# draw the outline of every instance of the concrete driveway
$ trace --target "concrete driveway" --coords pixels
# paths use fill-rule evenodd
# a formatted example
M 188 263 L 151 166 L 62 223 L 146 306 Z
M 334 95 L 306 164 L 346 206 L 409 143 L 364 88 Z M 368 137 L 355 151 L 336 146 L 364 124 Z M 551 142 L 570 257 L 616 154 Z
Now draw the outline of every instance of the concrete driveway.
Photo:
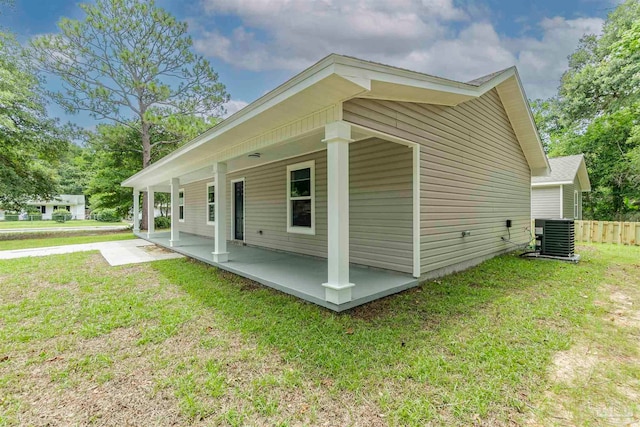
M 115 225 L 93 226 L 62 227 L 46 227 L 32 228 L 24 227 L 26 228 L 8 229 L 0 229 L 0 234 L 26 233 L 41 232 L 55 232 L 78 231 L 117 231 L 121 230 L 123 231 L 129 229 L 129 225 L 123 224 L 125 225 Z
M 76 252 L 99 250 L 106 261 L 112 266 L 147 262 L 167 259 L 180 258 L 184 256 L 174 252 L 160 247 L 150 242 L 140 239 L 80 244 L 50 247 L 0 251 L 0 259 L 12 259 L 28 257 L 39 257 L 43 256 L 64 254 Z

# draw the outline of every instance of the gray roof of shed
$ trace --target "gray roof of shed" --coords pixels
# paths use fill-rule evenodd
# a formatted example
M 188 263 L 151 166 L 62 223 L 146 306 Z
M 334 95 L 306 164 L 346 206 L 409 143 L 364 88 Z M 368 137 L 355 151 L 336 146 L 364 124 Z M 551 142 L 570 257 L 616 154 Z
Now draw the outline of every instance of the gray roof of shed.
M 563 157 L 549 158 L 549 162 L 551 169 L 549 176 L 538 176 L 532 177 L 532 185 L 572 183 L 578 177 L 583 191 L 590 191 L 590 184 L 587 173 L 583 154 L 566 156 Z

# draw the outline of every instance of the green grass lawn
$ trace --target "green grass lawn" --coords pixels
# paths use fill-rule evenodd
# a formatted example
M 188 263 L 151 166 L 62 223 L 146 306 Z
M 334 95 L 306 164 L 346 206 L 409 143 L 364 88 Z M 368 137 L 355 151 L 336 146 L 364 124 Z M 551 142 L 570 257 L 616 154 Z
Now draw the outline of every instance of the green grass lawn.
M 67 245 L 108 241 L 127 240 L 136 238 L 130 230 L 125 232 L 105 233 L 97 233 L 85 235 L 62 235 L 58 234 L 54 236 L 50 236 L 39 238 L 8 240 L 0 240 L 0 250 L 16 250 L 20 249 Z
M 0 231 L 6 229 L 4 230 L 23 228 L 40 228 L 63 227 L 95 226 L 129 225 L 124 222 L 109 223 L 96 221 L 97 220 L 71 220 L 63 223 L 51 220 L 33 221 L 8 221 L 2 220 L 0 223 Z
M 640 303 L 640 247 L 592 245 L 579 248 L 584 258 L 579 264 L 526 260 L 510 255 L 495 258 L 465 272 L 426 283 L 419 287 L 339 315 L 200 263 L 184 259 L 110 268 L 97 252 L 0 261 L 0 424 L 112 424 L 185 425 L 198 422 L 208 425 L 415 425 L 607 425 L 611 422 L 637 422 L 640 369 L 637 325 L 633 323 Z

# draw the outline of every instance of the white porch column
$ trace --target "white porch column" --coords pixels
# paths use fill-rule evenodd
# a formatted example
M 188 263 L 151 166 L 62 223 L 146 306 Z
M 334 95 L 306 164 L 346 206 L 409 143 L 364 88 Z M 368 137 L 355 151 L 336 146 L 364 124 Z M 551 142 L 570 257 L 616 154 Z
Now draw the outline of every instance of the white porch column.
M 214 209 L 215 214 L 214 233 L 214 244 L 213 261 L 219 263 L 228 262 L 227 242 L 226 211 L 226 179 L 227 167 L 226 163 L 217 162 L 214 166 L 214 171 L 215 189 L 214 200 L 215 204 Z
M 180 238 L 180 233 L 178 229 L 179 225 L 179 196 L 180 182 L 179 178 L 171 178 L 171 195 L 170 199 L 171 207 L 171 237 L 169 242 L 171 247 L 178 246 Z
M 340 121 L 331 123 L 325 126 L 325 137 L 324 141 L 327 145 L 327 159 L 328 247 L 328 280 L 325 284 L 325 300 L 339 305 L 352 300 L 352 288 L 354 284 L 349 282 L 349 144 L 351 140 L 351 125 Z
M 136 189 L 134 189 L 133 194 L 133 232 L 135 233 L 139 233 L 140 231 L 140 215 L 139 211 L 140 207 L 139 204 L 140 196 L 140 192 Z
M 155 231 L 154 217 L 155 217 L 154 207 L 155 203 L 154 198 L 154 188 L 150 186 L 147 189 L 147 199 L 148 197 L 147 204 L 147 238 L 151 238 Z

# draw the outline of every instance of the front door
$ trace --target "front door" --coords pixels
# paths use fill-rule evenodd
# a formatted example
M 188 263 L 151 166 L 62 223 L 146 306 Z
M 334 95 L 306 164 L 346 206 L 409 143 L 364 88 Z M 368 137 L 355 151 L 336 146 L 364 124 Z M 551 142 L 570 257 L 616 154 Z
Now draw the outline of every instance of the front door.
M 233 183 L 234 205 L 234 239 L 242 241 L 244 240 L 244 181 L 238 181 Z

